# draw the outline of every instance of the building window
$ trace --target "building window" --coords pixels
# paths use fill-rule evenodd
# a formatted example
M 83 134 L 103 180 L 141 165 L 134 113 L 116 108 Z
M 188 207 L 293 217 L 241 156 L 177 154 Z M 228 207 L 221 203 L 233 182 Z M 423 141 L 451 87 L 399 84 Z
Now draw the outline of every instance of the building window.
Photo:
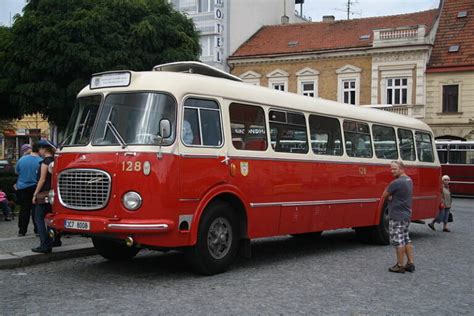
M 342 143 L 342 136 L 340 123 L 338 119 L 334 118 L 327 117 L 314 115 L 310 115 L 309 120 L 310 131 L 311 141 L 311 146 L 314 153 L 320 155 L 328 155 L 339 156 L 343 154 Z
M 184 108 L 184 116 L 182 130 L 182 140 L 185 145 L 194 146 L 219 147 L 223 144 L 219 105 L 214 101 L 210 100 L 189 98 L 185 101 Z
M 449 113 L 458 112 L 458 93 L 459 89 L 458 85 L 444 85 L 443 88 L 442 110 L 443 113 Z
M 302 95 L 311 97 L 315 97 L 315 85 L 314 81 L 310 81 L 312 82 L 302 82 L 301 85 Z
M 346 65 L 336 70 L 338 78 L 338 88 L 337 101 L 348 104 L 356 105 L 360 105 L 359 97 L 360 99 L 360 81 L 362 69 L 352 65 Z
M 386 78 L 387 86 L 387 104 L 396 105 L 406 105 L 408 101 L 408 78 Z
M 274 90 L 285 91 L 285 84 L 283 83 L 272 83 L 272 87 Z
M 271 145 L 275 152 L 282 152 L 303 154 L 308 152 L 308 146 L 306 124 L 305 116 L 301 113 L 296 113 L 272 110 L 269 114 L 271 141 Z
M 213 0 L 198 0 L 198 12 L 210 12 L 212 9 Z
M 232 103 L 229 108 L 230 120 L 231 124 L 232 142 L 235 149 L 242 150 L 246 150 L 265 151 L 267 148 L 267 139 L 265 119 L 265 115 L 263 110 L 261 107 L 248 105 L 238 104 Z
M 347 104 L 350 104 L 355 105 L 356 103 L 356 80 L 354 79 L 351 79 L 347 80 L 342 80 L 343 92 L 343 102 Z
M 298 94 L 310 97 L 318 97 L 318 81 L 319 71 L 308 67 L 302 69 L 295 73 L 297 77 L 297 92 Z
M 276 69 L 267 75 L 268 81 L 268 87 L 273 89 L 275 90 L 284 91 L 288 91 L 288 78 L 289 74 L 287 72 L 280 69 Z
M 398 159 L 398 153 L 396 137 L 394 128 L 390 127 L 383 126 L 377 125 L 373 125 L 372 128 L 373 137 L 375 152 L 377 158 L 386 159 Z
M 365 123 L 350 121 L 345 120 L 343 124 L 345 143 L 346 152 L 349 157 L 371 158 L 373 155 L 372 148 L 369 125 Z

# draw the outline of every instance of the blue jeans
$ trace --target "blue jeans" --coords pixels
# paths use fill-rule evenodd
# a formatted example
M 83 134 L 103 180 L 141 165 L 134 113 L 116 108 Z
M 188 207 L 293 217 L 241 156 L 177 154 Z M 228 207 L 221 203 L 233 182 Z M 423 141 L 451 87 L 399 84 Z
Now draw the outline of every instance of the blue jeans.
M 438 223 L 442 223 L 447 224 L 448 222 L 450 210 L 450 208 L 444 208 L 440 210 L 437 216 L 434 221 L 434 222 Z
M 34 215 L 34 220 L 36 224 L 40 240 L 40 248 L 43 249 L 50 249 L 51 247 L 52 241 L 48 233 L 45 222 L 45 218 L 46 214 L 50 211 L 50 205 L 48 204 L 37 204 L 35 205 L 34 206 L 35 210 Z

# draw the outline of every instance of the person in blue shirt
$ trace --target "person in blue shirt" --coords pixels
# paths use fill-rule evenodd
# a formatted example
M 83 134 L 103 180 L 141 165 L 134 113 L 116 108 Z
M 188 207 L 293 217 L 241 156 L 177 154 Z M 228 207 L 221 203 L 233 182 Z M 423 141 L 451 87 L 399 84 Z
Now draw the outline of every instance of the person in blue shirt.
M 21 208 L 18 220 L 19 231 L 18 236 L 24 236 L 26 235 L 31 216 L 33 215 L 32 212 L 34 212 L 32 202 L 33 195 L 38 181 L 38 169 L 42 159 L 38 154 L 39 148 L 37 144 L 34 144 L 33 147 L 28 144 L 26 144 L 21 147 L 22 156 L 16 164 L 15 170 L 18 175 L 18 178 L 16 184 L 17 196 Z M 35 229 L 35 233 L 37 233 L 36 225 L 33 220 Z

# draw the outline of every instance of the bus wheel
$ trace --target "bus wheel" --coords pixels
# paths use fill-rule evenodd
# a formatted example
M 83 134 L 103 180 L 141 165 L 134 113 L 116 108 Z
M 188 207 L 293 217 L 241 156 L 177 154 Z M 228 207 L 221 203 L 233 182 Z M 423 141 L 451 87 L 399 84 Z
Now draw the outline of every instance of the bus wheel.
M 238 252 L 240 235 L 238 217 L 231 205 L 225 202 L 218 201 L 213 203 L 206 207 L 199 224 L 197 240 L 196 245 L 187 251 L 188 258 L 194 270 L 199 273 L 205 275 L 214 275 L 226 271 L 234 260 Z
M 388 206 L 384 204 L 384 208 L 382 213 L 381 211 L 381 216 L 380 223 L 376 226 L 372 228 L 372 242 L 376 244 L 383 245 L 389 245 L 390 243 L 389 230 L 389 215 Z
M 301 233 L 297 234 L 291 234 L 292 237 L 297 238 L 311 240 L 316 240 L 321 238 L 323 231 L 318 231 L 320 232 Z
M 112 261 L 119 261 L 128 260 L 136 256 L 140 249 L 136 247 L 129 247 L 119 242 L 118 241 L 93 237 L 92 241 L 95 248 L 100 255 L 105 258 Z
M 379 224 L 375 226 L 367 227 L 361 227 L 355 228 L 356 233 L 358 238 L 363 242 L 371 243 L 372 244 L 387 245 L 390 243 L 389 232 L 389 222 L 388 207 L 386 204 L 382 213 L 381 214 L 381 218 Z

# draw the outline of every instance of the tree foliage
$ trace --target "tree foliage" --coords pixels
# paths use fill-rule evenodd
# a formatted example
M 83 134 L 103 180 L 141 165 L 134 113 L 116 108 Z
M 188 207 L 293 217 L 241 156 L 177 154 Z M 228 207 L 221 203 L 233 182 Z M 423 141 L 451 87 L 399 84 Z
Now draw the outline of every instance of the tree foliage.
M 91 74 L 103 71 L 125 69 L 140 71 L 151 70 L 154 65 L 166 62 L 198 59 L 199 51 L 199 36 L 191 20 L 173 9 L 166 0 L 30 0 L 26 6 L 22 16 L 16 18 L 11 30 L 11 38 L 8 42 L 5 59 L 6 72 L 11 90 L 8 101 L 10 106 L 15 108 L 22 114 L 40 112 L 52 122 L 62 127 L 66 124 L 76 95 L 88 82 Z

